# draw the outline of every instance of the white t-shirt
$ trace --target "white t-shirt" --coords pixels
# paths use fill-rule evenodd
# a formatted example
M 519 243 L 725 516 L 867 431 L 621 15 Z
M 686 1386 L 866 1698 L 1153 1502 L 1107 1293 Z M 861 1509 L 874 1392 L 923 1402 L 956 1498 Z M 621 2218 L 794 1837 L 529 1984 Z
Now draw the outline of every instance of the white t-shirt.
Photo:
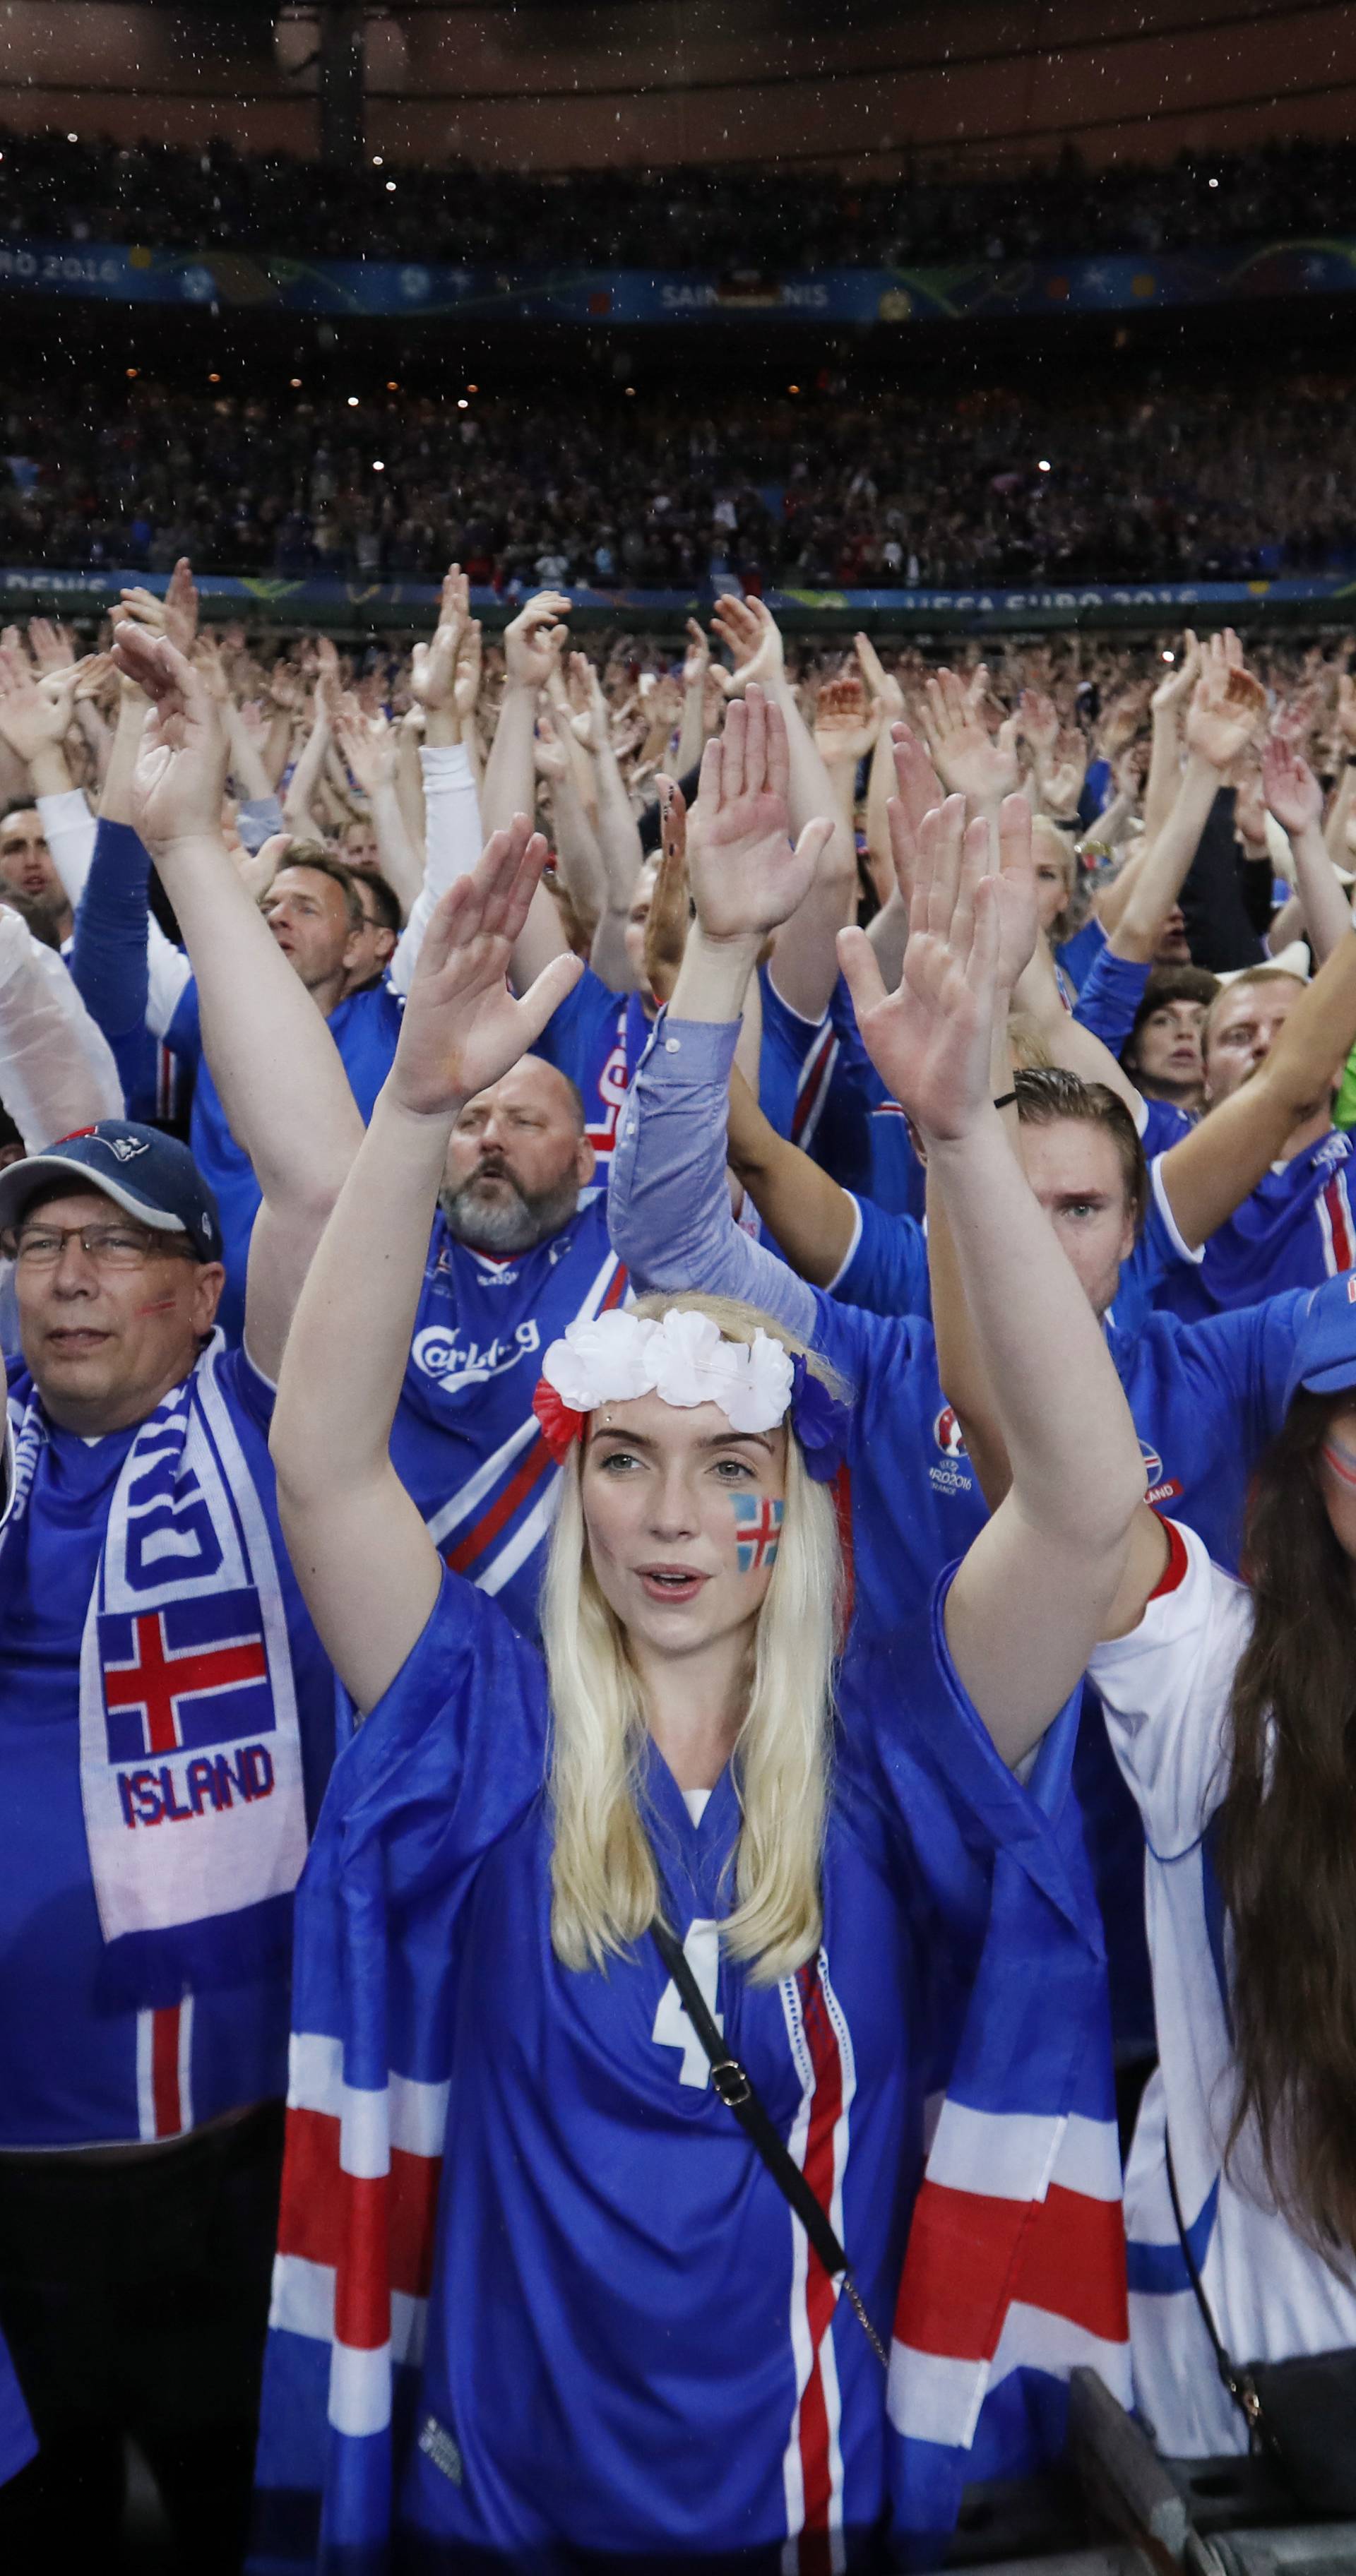
M 1202 1835 L 1225 1790 L 1228 1707 L 1234 1674 L 1251 1626 L 1247 1591 L 1213 1564 L 1196 1534 L 1180 1528 L 1174 1566 L 1133 1634 L 1097 1649 L 1089 1673 L 1104 1702 L 1112 1745 L 1141 1809 L 1146 1835 L 1146 1913 L 1160 2056 L 1142 2105 L 1126 2173 L 1132 2351 L 1137 2402 L 1164 2453 L 1185 2458 L 1247 2449 L 1245 2422 L 1221 2385 L 1182 2257 L 1168 2189 L 1165 2154 L 1166 2118 L 1181 2208 L 1218 2331 L 1233 2360 L 1243 2363 L 1356 2345 L 1356 2288 L 1348 2288 L 1270 2207 L 1255 2135 L 1245 2128 L 1226 2176 L 1222 2169 L 1234 2096 L 1233 2054 L 1209 1928 Z

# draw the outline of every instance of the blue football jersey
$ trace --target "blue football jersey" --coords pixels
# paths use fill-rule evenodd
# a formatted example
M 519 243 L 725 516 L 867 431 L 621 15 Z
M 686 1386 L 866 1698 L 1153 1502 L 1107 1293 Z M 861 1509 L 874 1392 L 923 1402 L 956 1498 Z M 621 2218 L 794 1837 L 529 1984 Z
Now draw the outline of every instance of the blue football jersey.
M 81 1798 L 79 1680 L 82 1636 L 115 1488 L 138 1426 L 90 1442 L 52 1423 L 23 1517 L 10 1532 L 0 1562 L 0 1761 L 5 1781 L 4 1867 L 0 1871 L 0 1952 L 8 1968 L 0 1983 L 0 2146 L 50 2149 L 153 2140 L 286 2090 L 289 2001 L 286 1972 L 277 1964 L 232 1986 L 202 1989 L 163 2009 L 116 2008 L 103 1987 L 104 1952 Z M 273 1394 L 238 1350 L 220 1363 L 217 1381 L 265 1512 L 280 1582 L 301 1735 L 308 1823 L 314 1823 L 335 1748 L 335 1685 L 282 1544 L 268 1444 Z M 11 1406 L 19 1419 L 33 1389 L 26 1369 L 10 1364 Z
M 196 1074 L 189 1139 L 197 1165 L 216 1195 L 220 1213 L 227 1276 L 217 1320 L 231 1343 L 238 1343 L 243 1336 L 249 1242 L 262 1199 L 254 1169 L 232 1133 L 202 1048 L 196 982 L 188 981 L 167 1031 L 167 1045 Z M 403 1008 L 402 999 L 383 981 L 358 991 L 338 1004 L 327 1021 L 365 1124 L 369 1120 L 394 1058 Z
M 606 1184 L 616 1135 L 617 1122 L 634 1067 L 643 1051 L 651 1024 L 639 995 L 615 992 L 604 983 L 589 966 L 551 1018 L 533 1050 L 573 1080 L 583 1099 L 586 1135 L 595 1152 L 597 1183 Z
M 1266 1176 L 1206 1244 L 1201 1265 L 1176 1269 L 1162 1282 L 1157 1299 L 1188 1322 L 1253 1304 L 1294 1288 L 1309 1288 L 1356 1265 L 1356 1219 L 1353 1215 L 1349 1169 L 1353 1141 L 1347 1132 L 1334 1130 Z M 1156 1163 L 1153 1186 L 1161 1186 Z
M 495 1596 L 525 1634 L 536 1634 L 538 1592 L 559 1477 L 531 1407 L 545 1349 L 576 1318 L 588 1318 L 623 1301 L 628 1280 L 608 1241 L 605 1195 L 591 1200 L 558 1234 L 524 1254 L 501 1258 L 474 1251 L 451 1235 L 440 1213 L 435 1221 L 410 1354 L 391 1438 L 392 1460 L 447 1563 Z
M 1140 1094 L 1144 1116 L 1140 1132 L 1141 1142 L 1147 1159 L 1151 1164 L 1159 1154 L 1167 1151 L 1191 1132 L 1197 1122 L 1195 1117 L 1174 1104 Z
M 1121 959 L 1104 943 L 1079 989 L 1072 1016 L 1101 1040 L 1117 1058 L 1128 1037 L 1145 991 L 1150 970 L 1148 962 Z
M 870 1110 L 865 1057 L 841 978 L 828 1008 L 816 1022 L 806 1019 L 782 999 L 773 981 L 774 965 L 759 969 L 762 1021 L 758 1102 L 771 1125 L 849 1187 L 865 1186 L 869 1166 Z

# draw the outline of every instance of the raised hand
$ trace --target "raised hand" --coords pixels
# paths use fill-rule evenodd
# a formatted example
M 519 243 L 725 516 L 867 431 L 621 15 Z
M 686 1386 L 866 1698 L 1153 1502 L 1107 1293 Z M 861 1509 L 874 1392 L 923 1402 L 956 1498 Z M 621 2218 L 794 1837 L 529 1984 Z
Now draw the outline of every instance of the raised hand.
M 503 642 L 509 685 L 544 689 L 566 641 L 566 630 L 558 621 L 569 612 L 570 602 L 566 595 L 549 590 L 535 595 L 504 631 Z
M 24 653 L 0 649 L 0 734 L 19 758 L 30 764 L 45 751 L 59 749 L 69 731 L 77 686 L 78 666 L 72 665 L 41 682 L 36 681 Z
M 369 798 L 394 782 L 396 762 L 396 732 L 382 713 L 366 718 L 355 695 L 346 691 L 339 696 L 332 719 L 335 742 L 354 782 Z
M 164 603 L 166 636 L 177 651 L 185 656 L 190 655 L 198 627 L 199 598 L 188 557 L 181 557 L 174 566 L 166 591 Z
M 696 620 L 689 617 L 686 623 L 688 642 L 683 662 L 682 685 L 685 690 L 704 687 L 711 664 L 710 643 Z
M 537 774 L 555 788 L 568 780 L 570 768 L 570 754 L 559 736 L 551 712 L 544 707 L 538 716 L 535 746 L 535 763 Z
M 474 872 L 457 880 L 440 899 L 431 918 L 412 979 L 391 1078 L 392 1093 L 406 1109 L 421 1116 L 453 1117 L 466 1100 L 493 1084 L 529 1050 L 582 971 L 581 961 L 567 952 L 553 959 L 520 1000 L 513 997 L 507 979 L 514 948 L 548 857 L 546 841 L 518 814 L 508 831 L 494 834 Z
M 856 928 L 839 933 L 838 949 L 864 1045 L 883 1080 L 929 1142 L 963 1138 L 989 1110 L 993 1032 L 996 1019 L 1007 1010 L 1007 991 L 1000 986 L 1002 881 L 993 870 L 990 828 L 983 816 L 966 826 L 964 800 L 957 794 L 925 818 L 902 979 L 895 992 L 887 994 L 871 944 Z
M 1163 677 L 1153 691 L 1150 702 L 1151 708 L 1155 713 L 1175 712 L 1189 697 L 1201 672 L 1201 648 L 1193 630 L 1184 630 L 1182 658 Z
M 925 814 L 943 804 L 946 794 L 925 748 L 907 724 L 901 721 L 891 727 L 897 794 L 888 801 L 887 814 L 892 856 L 899 893 L 906 906 L 911 904 L 915 877 L 919 834 Z
M 458 644 L 454 692 L 454 702 L 457 714 L 464 725 L 470 723 L 477 713 L 482 675 L 482 632 L 480 622 L 468 617 Z
M 1219 770 L 1227 769 L 1258 735 L 1267 713 L 1266 693 L 1261 683 L 1244 667 L 1241 643 L 1231 628 L 1210 636 L 1203 652 L 1203 668 L 1192 697 L 1184 728 L 1187 747 Z
M 28 642 L 35 666 L 40 676 L 69 669 L 77 659 L 70 635 L 61 627 L 48 619 L 34 618 L 28 621 Z
M 711 940 L 761 939 L 789 918 L 805 897 L 834 828 L 830 817 L 808 821 L 794 850 L 789 837 L 789 757 L 784 717 L 755 684 L 744 701 L 730 704 L 722 734 L 707 745 L 702 761 L 698 802 L 686 829 L 688 875 L 701 929 Z
M 1072 819 L 1076 814 L 1088 767 L 1088 747 L 1085 739 L 1076 728 L 1057 737 L 1058 761 L 1047 770 L 1041 786 L 1041 797 L 1046 812 L 1063 819 Z
M 225 735 L 203 677 L 167 637 L 150 634 L 124 610 L 115 612 L 113 658 L 119 671 L 152 700 L 130 786 L 131 820 L 147 848 L 159 858 L 179 842 L 203 840 L 219 842 L 228 753 Z
M 1040 759 L 1053 759 L 1059 737 L 1059 715 L 1053 698 L 1047 693 L 1034 690 L 1023 690 L 1018 703 L 1017 722 L 1019 735 Z
M 1266 806 L 1286 833 L 1294 837 L 1321 824 L 1323 801 L 1320 784 L 1296 747 L 1289 741 L 1274 735 L 1263 746 L 1261 765 L 1262 791 Z
M 657 780 L 662 826 L 661 857 L 645 925 L 643 960 L 644 981 L 658 1002 L 670 999 L 684 955 L 690 919 L 690 896 L 686 860 L 687 811 L 684 797 L 676 782 L 661 774 Z
M 195 669 L 199 672 L 209 693 L 216 703 L 223 705 L 230 701 L 229 681 L 216 638 L 205 632 L 197 638 L 191 658 Z
M 429 711 L 448 712 L 454 708 L 457 663 L 463 636 L 469 621 L 469 580 L 454 562 L 443 579 L 438 625 L 431 643 L 418 642 L 414 647 L 411 686 L 413 696 Z
M 758 598 L 743 599 L 732 595 L 718 600 L 711 622 L 713 632 L 731 654 L 736 668 L 731 672 L 713 664 L 716 681 L 726 698 L 738 697 L 753 683 L 765 690 L 778 684 L 784 676 L 784 650 L 782 636 L 765 604 Z
M 993 739 L 980 719 L 959 676 L 944 667 L 926 685 L 922 720 L 935 768 L 948 792 L 965 795 L 982 805 L 993 806 L 1017 788 L 1018 776 L 1014 725 L 1010 719 Z
M 883 715 L 882 705 L 870 703 L 863 680 L 849 671 L 821 686 L 815 710 L 814 737 L 816 746 L 827 765 L 857 763 L 873 748 Z
M 575 737 L 588 752 L 598 754 L 609 741 L 610 714 L 597 669 L 585 654 L 576 652 L 569 656 L 568 702 L 571 709 L 570 724 Z
M 871 638 L 863 631 L 854 636 L 854 649 L 870 698 L 882 709 L 883 721 L 903 718 L 905 711 L 904 691 L 897 676 L 886 670 Z

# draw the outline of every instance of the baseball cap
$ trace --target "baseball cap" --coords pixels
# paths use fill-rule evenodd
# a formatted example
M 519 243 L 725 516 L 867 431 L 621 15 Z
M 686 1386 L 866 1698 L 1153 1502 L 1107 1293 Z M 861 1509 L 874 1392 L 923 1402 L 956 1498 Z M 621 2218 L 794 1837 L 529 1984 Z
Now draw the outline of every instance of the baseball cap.
M 0 1231 L 17 1225 L 31 1196 L 48 1182 L 69 1180 L 73 1185 L 96 1188 L 150 1228 L 189 1236 L 199 1260 L 216 1262 L 222 1258 L 222 1237 L 216 1200 L 185 1144 L 149 1126 L 112 1118 L 76 1132 L 0 1172 Z
M 1318 1394 L 1333 1394 L 1356 1388 L 1356 1272 L 1339 1274 L 1312 1291 L 1295 1337 L 1285 1395 L 1286 1409 L 1301 1387 Z

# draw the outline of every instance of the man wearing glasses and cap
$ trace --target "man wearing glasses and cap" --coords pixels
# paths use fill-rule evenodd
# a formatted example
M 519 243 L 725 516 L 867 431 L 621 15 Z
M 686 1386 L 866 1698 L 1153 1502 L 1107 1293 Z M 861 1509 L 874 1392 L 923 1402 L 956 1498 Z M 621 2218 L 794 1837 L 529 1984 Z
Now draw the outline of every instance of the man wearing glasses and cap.
M 286 2057 L 291 1901 L 335 1745 L 335 1689 L 282 1546 L 267 1446 L 273 1388 L 294 1298 L 362 1127 L 324 1023 L 260 918 L 220 839 L 221 747 L 202 691 L 186 702 L 155 672 L 159 696 L 138 767 L 139 822 L 166 876 L 197 974 L 206 1042 L 264 1196 L 249 1263 L 244 1349 L 227 1350 L 214 1322 L 225 1276 L 217 1206 L 186 1147 L 146 1126 L 108 1119 L 0 1173 L 0 1235 L 13 1261 L 22 1358 L 11 1364 L 0 1592 L 0 2321 L 38 2437 L 38 2458 L 0 2490 L 0 2564 L 115 2562 L 127 2437 L 150 2463 L 183 2560 L 199 2571 L 237 2570 L 243 2557 L 276 2209 Z

